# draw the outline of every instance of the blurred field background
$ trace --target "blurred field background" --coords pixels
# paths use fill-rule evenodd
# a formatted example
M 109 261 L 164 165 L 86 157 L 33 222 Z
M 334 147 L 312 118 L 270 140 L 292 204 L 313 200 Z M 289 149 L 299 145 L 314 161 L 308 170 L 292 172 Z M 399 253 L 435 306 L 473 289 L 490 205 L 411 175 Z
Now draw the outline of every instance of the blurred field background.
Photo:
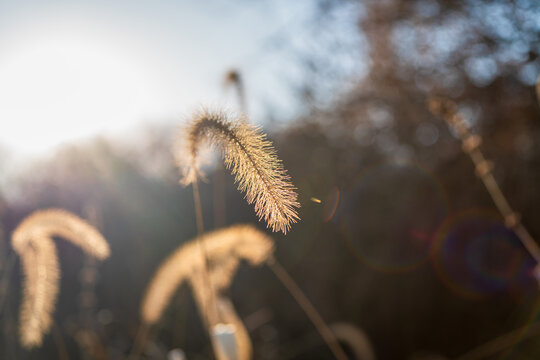
M 298 190 L 301 220 L 286 236 L 275 233 L 276 257 L 287 268 L 329 324 L 347 323 L 363 330 L 372 343 L 377 359 L 453 359 L 507 332 L 526 326 L 520 336 L 489 356 L 472 358 L 537 359 L 540 355 L 540 333 L 535 325 L 540 307 L 536 265 L 498 213 L 456 136 L 442 119 L 431 114 L 426 104 L 433 95 L 453 99 L 475 132 L 483 138 L 482 151 L 495 163 L 494 176 L 533 237 L 540 238 L 540 108 L 534 85 L 540 72 L 540 4 L 536 1 L 362 0 L 272 1 L 216 0 L 201 3 L 183 1 L 149 2 L 0 2 L 0 225 L 0 359 L 57 359 L 60 337 L 71 359 L 121 359 L 130 352 L 140 319 L 139 308 L 144 289 L 160 262 L 179 245 L 197 236 L 191 189 L 180 186 L 171 151 L 175 135 L 193 110 L 206 103 L 246 112 L 269 136 Z M 29 212 L 48 207 L 66 208 L 95 224 L 110 242 L 112 256 L 102 264 L 94 263 L 68 242 L 57 241 L 62 274 L 54 334 L 47 335 L 41 348 L 28 352 L 18 345 L 17 327 L 21 290 L 20 264 L 9 244 L 11 232 Z M 251 335 L 255 359 L 328 359 L 333 358 L 308 319 L 268 268 L 240 267 L 229 294 Z M 179 289 L 145 357 L 163 359 L 171 349 L 181 348 L 189 359 L 212 359 L 211 350 L 188 287 Z M 205 223 L 209 229 L 248 221 L 264 229 L 235 187 L 231 175 L 217 166 L 208 169 L 208 182 L 201 185 Z M 216 176 L 225 178 L 225 214 L 214 210 Z M 235 83 L 226 82 L 232 68 L 242 81 L 243 101 L 238 101 Z

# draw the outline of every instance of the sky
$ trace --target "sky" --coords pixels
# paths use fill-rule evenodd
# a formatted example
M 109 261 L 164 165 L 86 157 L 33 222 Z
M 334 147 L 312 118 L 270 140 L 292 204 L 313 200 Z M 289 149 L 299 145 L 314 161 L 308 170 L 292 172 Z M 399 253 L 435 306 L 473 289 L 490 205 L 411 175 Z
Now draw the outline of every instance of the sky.
M 66 1 L 0 1 L 0 147 L 19 155 L 36 156 L 49 152 L 64 144 L 100 134 L 120 135 L 127 129 L 142 123 L 158 123 L 179 121 L 201 105 L 222 106 L 234 109 L 236 102 L 231 92 L 224 91 L 223 76 L 231 68 L 238 68 L 244 76 L 250 96 L 248 110 L 255 123 L 260 121 L 268 104 L 275 105 L 284 118 L 296 113 L 295 103 L 276 77 L 276 72 L 286 68 L 290 76 L 294 77 L 294 67 L 286 57 L 267 57 L 268 41 L 281 32 L 296 32 L 303 19 L 309 18 L 312 2 L 279 0 L 275 1 L 214 0 L 202 1 L 168 0 L 156 2 L 135 0 L 129 1 Z

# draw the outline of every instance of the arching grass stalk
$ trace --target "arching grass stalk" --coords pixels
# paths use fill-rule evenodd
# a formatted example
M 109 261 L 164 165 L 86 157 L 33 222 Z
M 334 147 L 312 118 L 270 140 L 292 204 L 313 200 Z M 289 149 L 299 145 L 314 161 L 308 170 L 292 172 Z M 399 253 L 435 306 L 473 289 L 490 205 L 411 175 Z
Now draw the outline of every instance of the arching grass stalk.
M 314 306 L 296 283 L 288 273 L 274 258 L 270 258 L 267 263 L 270 268 L 276 276 L 286 288 L 311 321 L 337 360 L 346 360 L 348 359 L 346 354 L 340 345 L 337 338 L 323 319 Z
M 492 173 L 493 167 L 493 163 L 486 159 L 480 149 L 482 141 L 480 136 L 471 134 L 470 130 L 462 114 L 458 111 L 455 103 L 447 99 L 437 98 L 432 98 L 429 102 L 429 108 L 432 113 L 443 118 L 455 131 L 461 139 L 463 151 L 469 155 L 475 166 L 476 175 L 481 179 L 492 199 L 502 216 L 507 227 L 515 232 L 521 242 L 536 263 L 536 267 L 535 271 L 537 280 L 540 286 L 540 248 L 523 224 L 521 222 L 519 214 L 512 209 L 501 190 Z

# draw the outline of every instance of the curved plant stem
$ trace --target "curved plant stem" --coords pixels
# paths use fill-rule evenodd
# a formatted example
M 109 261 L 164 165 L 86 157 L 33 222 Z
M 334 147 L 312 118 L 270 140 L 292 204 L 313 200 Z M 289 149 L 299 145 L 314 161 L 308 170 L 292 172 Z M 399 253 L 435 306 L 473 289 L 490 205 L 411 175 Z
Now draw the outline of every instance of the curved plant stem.
M 201 236 L 204 232 L 204 223 L 202 211 L 202 206 L 201 202 L 199 189 L 198 182 L 196 179 L 193 183 L 193 191 L 194 203 L 196 214 L 196 220 L 198 236 Z
M 506 222 L 506 225 L 514 231 L 528 252 L 535 260 L 537 264 L 540 264 L 540 248 L 528 231 L 519 220 L 517 215 L 510 206 L 507 200 L 495 179 L 491 171 L 490 171 L 482 175 L 479 175 L 493 201 Z M 470 156 L 476 168 L 480 167 L 487 162 L 487 161 L 479 148 L 475 148 L 470 152 Z
M 293 297 L 309 318 L 337 360 L 347 360 L 348 358 L 334 334 L 323 319 L 316 309 L 296 283 L 282 266 L 272 257 L 267 263 L 276 276 L 282 283 Z
M 481 139 L 479 136 L 471 134 L 470 130 L 463 116 L 457 109 L 456 104 L 446 99 L 440 99 L 434 98 L 429 101 L 429 105 L 431 112 L 443 118 L 448 124 L 459 136 L 463 145 L 462 147 L 464 152 L 469 154 L 472 161 L 475 166 L 476 174 L 482 181 L 485 187 L 503 218 L 507 227 L 515 232 L 520 241 L 527 251 L 535 261 L 537 266 L 536 271 L 540 270 L 540 247 L 533 238 L 520 220 L 520 216 L 512 209 L 494 177 L 492 171 L 492 164 L 484 156 L 480 149 Z M 540 286 L 540 278 L 537 274 L 537 280 Z
M 149 331 L 149 327 L 144 323 L 141 323 L 137 331 L 134 342 L 134 345 L 131 352 L 128 357 L 128 359 L 132 360 L 136 360 L 139 356 L 143 350 L 147 340 Z
M 203 276 L 203 280 L 208 291 L 209 295 L 207 303 L 202 305 L 207 309 L 202 312 L 206 315 L 204 321 L 206 322 L 206 326 L 210 327 L 218 322 L 218 313 L 217 305 L 208 269 L 210 268 L 209 263 L 208 256 L 204 242 L 202 240 L 202 236 L 204 232 L 204 226 L 202 208 L 198 183 L 196 178 L 193 183 L 193 192 L 196 215 L 197 228 L 198 234 L 197 239 L 203 260 L 203 265 L 202 270 Z
M 69 360 L 69 356 L 63 339 L 59 328 L 55 321 L 54 323 L 53 321 L 53 333 L 54 341 L 55 341 L 58 352 L 58 358 L 61 360 Z
M 224 227 L 226 223 L 226 182 L 225 169 L 224 165 L 221 163 L 216 166 L 214 171 L 213 182 L 213 195 L 214 217 L 214 229 L 218 229 Z

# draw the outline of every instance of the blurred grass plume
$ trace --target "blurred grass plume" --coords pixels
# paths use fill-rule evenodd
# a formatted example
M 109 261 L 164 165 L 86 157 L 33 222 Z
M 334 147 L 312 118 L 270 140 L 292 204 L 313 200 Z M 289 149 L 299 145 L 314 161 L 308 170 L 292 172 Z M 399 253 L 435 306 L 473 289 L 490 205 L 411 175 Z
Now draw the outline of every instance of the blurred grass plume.
M 60 273 L 56 248 L 53 241 L 53 237 L 58 236 L 66 239 L 83 249 L 88 254 L 100 260 L 107 258 L 110 253 L 109 244 L 96 229 L 80 218 L 66 211 L 58 209 L 51 209 L 35 212 L 22 221 L 12 234 L 12 245 L 14 249 L 21 258 L 24 277 L 24 292 L 20 315 L 20 339 L 22 344 L 26 349 L 41 345 L 44 335 L 50 330 L 52 323 L 52 315 L 59 289 Z

